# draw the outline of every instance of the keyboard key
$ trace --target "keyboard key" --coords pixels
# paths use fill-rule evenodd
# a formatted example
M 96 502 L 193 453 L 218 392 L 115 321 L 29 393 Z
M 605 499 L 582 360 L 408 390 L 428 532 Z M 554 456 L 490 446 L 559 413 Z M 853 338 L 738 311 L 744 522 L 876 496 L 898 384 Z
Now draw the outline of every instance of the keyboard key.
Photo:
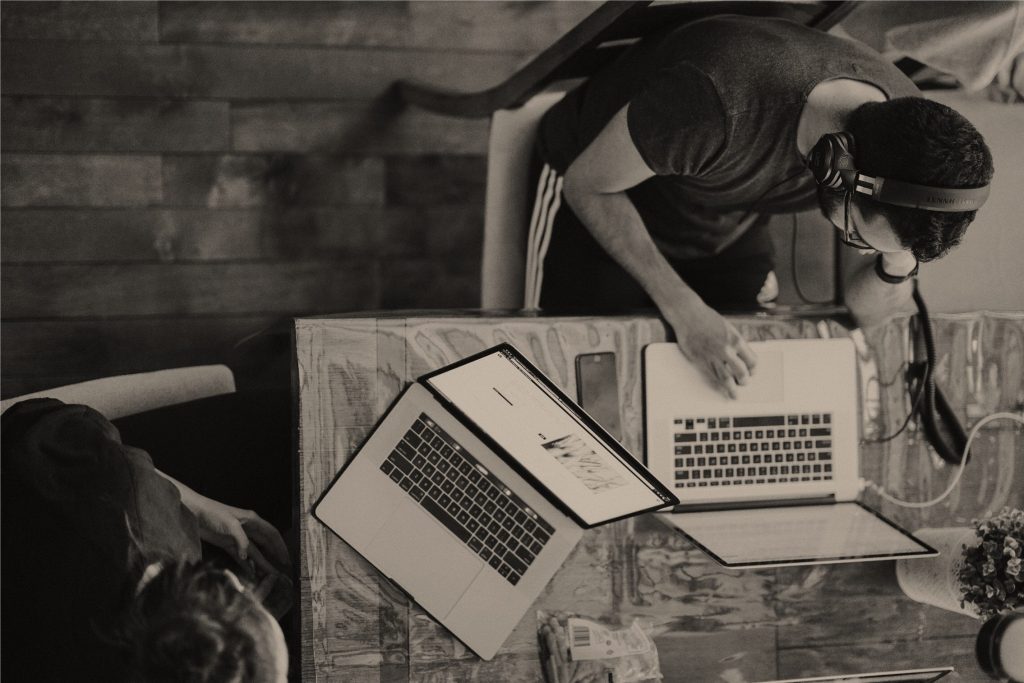
M 733 427 L 739 427 L 776 426 L 785 424 L 785 416 L 750 416 L 748 417 L 737 417 L 733 419 Z
M 508 552 L 504 557 L 504 561 L 514 570 L 518 573 L 521 574 L 525 573 L 527 567 L 526 563 L 512 552 Z
M 424 508 L 445 525 L 448 529 L 465 543 L 468 543 L 471 537 L 470 532 L 455 521 L 447 511 L 428 498 L 424 498 L 420 503 Z

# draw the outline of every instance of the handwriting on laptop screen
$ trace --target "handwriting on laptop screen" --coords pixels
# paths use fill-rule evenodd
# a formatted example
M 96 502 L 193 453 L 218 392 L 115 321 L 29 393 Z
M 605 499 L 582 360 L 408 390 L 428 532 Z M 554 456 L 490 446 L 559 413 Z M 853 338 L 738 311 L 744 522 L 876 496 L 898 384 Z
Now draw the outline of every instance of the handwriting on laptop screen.
M 662 498 L 588 428 L 551 392 L 510 354 L 495 352 L 432 377 L 427 381 L 530 472 L 548 489 L 579 515 L 588 524 L 593 524 L 663 504 Z

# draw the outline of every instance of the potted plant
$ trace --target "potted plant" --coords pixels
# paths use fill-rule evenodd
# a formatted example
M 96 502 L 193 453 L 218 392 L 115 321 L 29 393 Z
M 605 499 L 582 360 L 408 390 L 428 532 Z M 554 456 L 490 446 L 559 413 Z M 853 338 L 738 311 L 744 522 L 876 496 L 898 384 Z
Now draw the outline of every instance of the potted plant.
M 981 542 L 963 549 L 964 561 L 958 572 L 963 603 L 970 603 L 976 607 L 981 618 L 986 619 L 1024 604 L 1024 593 L 1021 588 L 1024 578 L 1022 559 L 1024 550 L 1024 511 L 1006 508 L 989 520 L 975 521 L 976 533 Z
M 983 619 L 1024 605 L 1024 558 L 1024 511 L 1006 508 L 991 518 L 973 521 L 973 527 L 922 529 L 914 534 L 940 551 L 939 557 L 902 560 L 897 562 L 897 579 L 904 593 L 916 601 Z

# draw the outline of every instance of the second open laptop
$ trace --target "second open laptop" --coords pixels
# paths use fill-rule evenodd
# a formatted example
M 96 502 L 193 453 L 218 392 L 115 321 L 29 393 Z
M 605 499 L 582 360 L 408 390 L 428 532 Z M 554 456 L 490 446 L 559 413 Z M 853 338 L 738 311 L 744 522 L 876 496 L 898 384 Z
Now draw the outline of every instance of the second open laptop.
M 684 357 L 676 344 L 663 343 L 646 346 L 644 357 L 646 463 L 654 475 L 674 489 L 682 502 L 672 514 L 659 516 L 683 532 L 724 566 L 751 567 L 850 562 L 933 555 L 937 552 L 856 499 L 860 491 L 856 362 L 854 345 L 850 339 L 798 339 L 750 343 L 759 360 L 748 384 L 739 388 L 738 398 L 732 400 L 710 385 L 697 368 Z
M 589 527 L 679 503 L 677 498 L 511 345 L 502 344 L 420 378 L 403 393 L 314 508 L 315 515 L 482 658 L 491 659 Z
M 939 667 L 936 668 L 893 671 L 805 678 L 768 681 L 762 683 L 932 683 L 946 676 L 955 670 L 951 667 Z

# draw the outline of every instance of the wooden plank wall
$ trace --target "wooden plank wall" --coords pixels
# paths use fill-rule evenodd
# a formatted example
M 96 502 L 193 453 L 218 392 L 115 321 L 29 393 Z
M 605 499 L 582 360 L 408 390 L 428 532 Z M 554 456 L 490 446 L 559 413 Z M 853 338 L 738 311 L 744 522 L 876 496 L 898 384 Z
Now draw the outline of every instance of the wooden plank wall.
M 498 83 L 526 59 L 550 44 L 597 6 L 591 2 L 4 2 L 2 14 L 2 158 L 2 291 L 2 393 L 5 397 L 85 378 L 219 360 L 234 341 L 278 319 L 296 315 L 384 308 L 476 306 L 477 302 L 488 122 L 452 119 L 396 108 L 388 87 L 398 78 L 411 77 L 456 88 L 479 89 Z

